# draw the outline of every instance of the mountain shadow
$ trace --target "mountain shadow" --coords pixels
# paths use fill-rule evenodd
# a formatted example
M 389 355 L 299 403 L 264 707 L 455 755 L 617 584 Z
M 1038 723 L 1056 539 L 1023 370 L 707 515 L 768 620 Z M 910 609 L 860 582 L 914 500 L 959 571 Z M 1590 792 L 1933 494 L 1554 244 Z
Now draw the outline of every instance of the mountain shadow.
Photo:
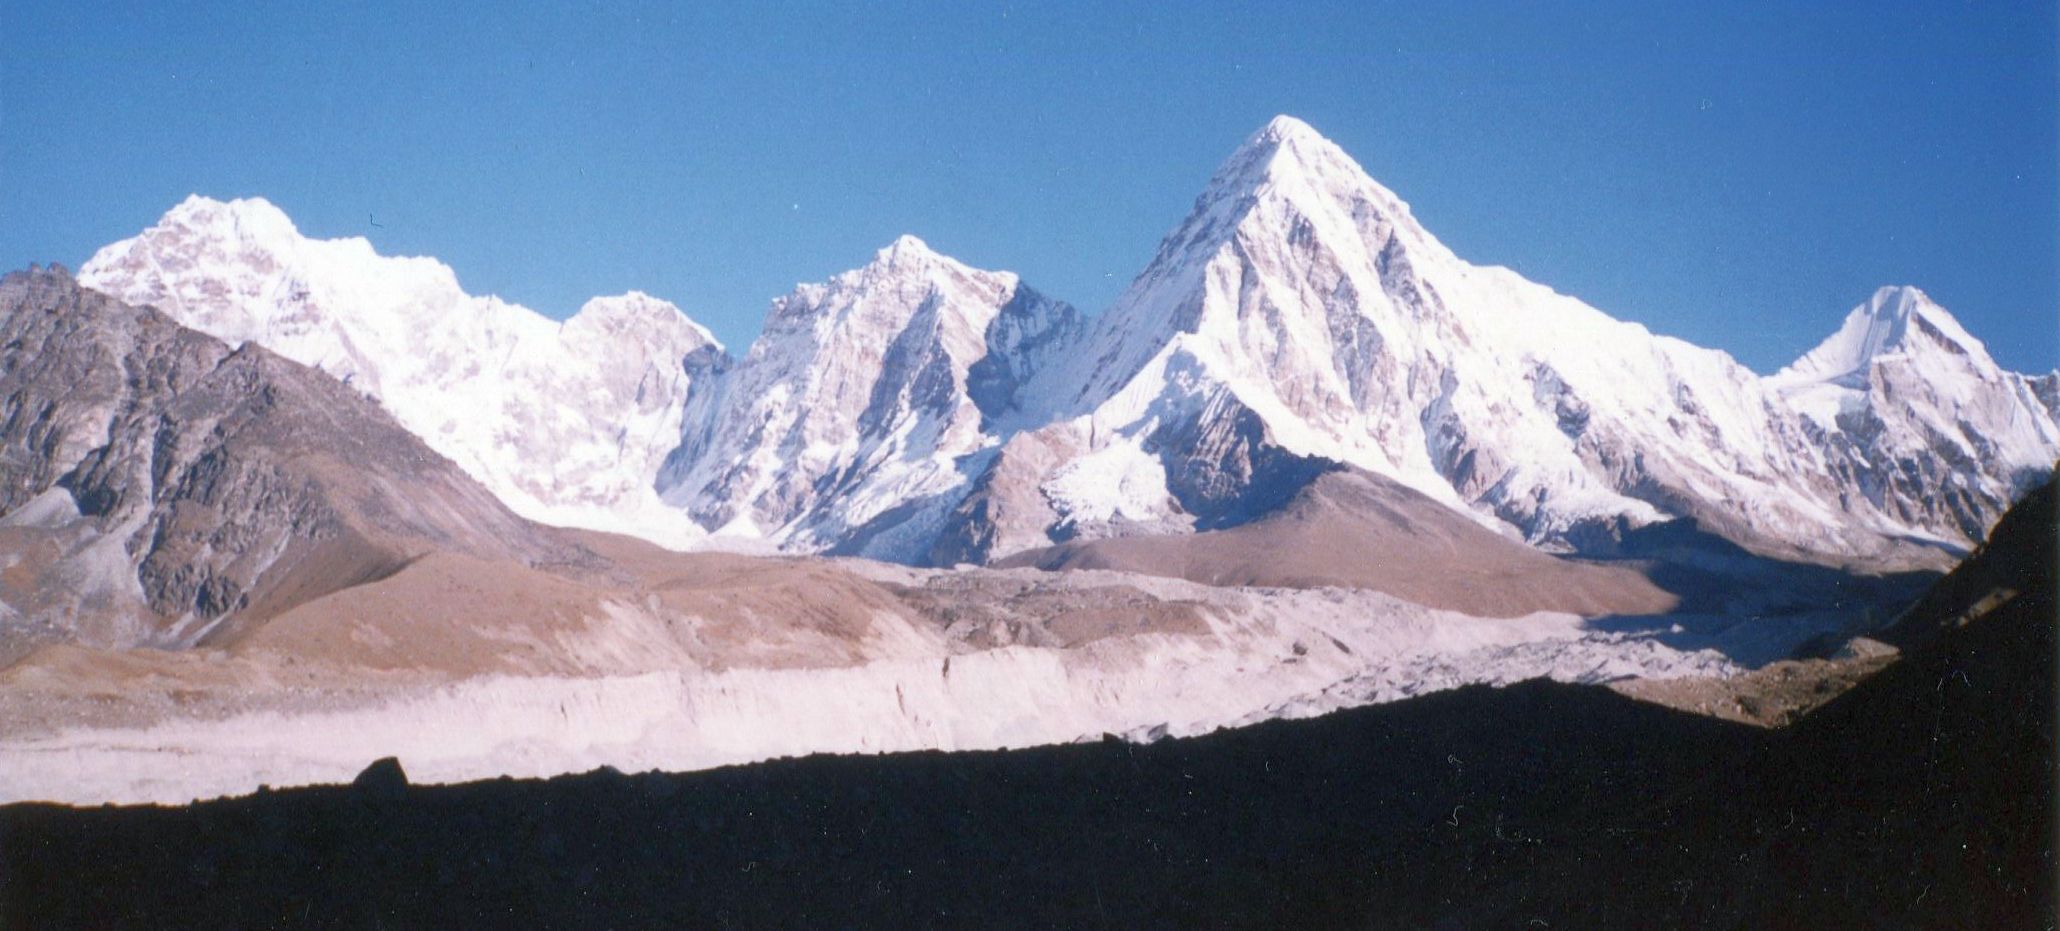
M 2009 511 L 1982 547 L 1881 634 L 1904 648 L 1904 658 L 1771 738 L 1764 746 L 1640 811 L 1650 837 L 1681 841 L 1655 844 L 1635 836 L 1594 832 L 1558 851 L 1534 872 L 1482 896 L 1457 917 L 1465 927 L 1543 920 L 1555 927 L 2051 927 L 2055 914 L 2055 488 L 2050 482 Z M 1596 864 L 1607 864 L 1614 889 L 1597 895 Z
M 1666 614 L 1623 613 L 1590 619 L 1594 629 L 1647 636 L 1680 650 L 1714 649 L 1740 665 L 1751 667 L 1798 656 L 1826 654 L 1851 637 L 1874 632 L 1904 612 L 1941 574 L 1928 571 L 1881 572 L 1785 559 L 1757 553 L 1700 526 L 1693 518 L 1683 518 L 1626 531 L 1608 556 L 1592 559 L 1597 564 L 1633 569 L 1679 600 Z

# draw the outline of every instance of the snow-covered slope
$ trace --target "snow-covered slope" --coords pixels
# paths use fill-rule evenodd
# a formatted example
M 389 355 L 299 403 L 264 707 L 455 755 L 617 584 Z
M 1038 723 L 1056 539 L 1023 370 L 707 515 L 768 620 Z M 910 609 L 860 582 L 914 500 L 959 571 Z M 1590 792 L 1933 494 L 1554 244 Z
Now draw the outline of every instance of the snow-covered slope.
M 661 462 L 676 443 L 691 396 L 723 361 L 722 346 L 670 304 L 639 293 L 594 299 L 563 324 L 497 298 L 466 295 L 450 268 L 431 259 L 378 256 L 364 239 L 317 240 L 302 236 L 282 211 L 258 198 L 221 202 L 195 196 L 178 205 L 142 235 L 102 248 L 80 271 L 80 282 L 129 303 L 154 305 L 177 321 L 231 343 L 255 342 L 296 361 L 320 368 L 376 398 L 400 422 L 524 514 L 539 521 L 632 533 L 673 545 L 688 545 L 703 535 L 696 525 L 659 501 L 652 487 Z
M 1887 286 L 1849 314 L 1839 332 L 1767 381 L 1807 417 L 1806 429 L 1828 452 L 1842 489 L 1902 522 L 1951 537 L 1979 539 L 2000 512 L 2050 473 L 2059 445 L 2060 373 L 2033 378 L 2000 369 L 1980 342 L 1919 289 Z
M 1908 345 L 1907 361 L 1864 370 L 1881 385 L 1865 395 L 1879 425 L 1829 429 L 1793 404 L 1807 373 L 1764 380 L 1722 353 L 1653 334 L 1500 268 L 1467 264 L 1428 233 L 1401 200 L 1305 123 L 1280 116 L 1256 134 L 1221 167 L 1190 214 L 1080 348 L 1023 391 L 1042 406 L 989 468 L 997 474 L 1026 459 L 1009 482 L 1036 484 L 1037 493 L 997 492 L 983 475 L 979 517 L 962 510 L 961 538 L 988 538 L 985 557 L 1071 535 L 1108 532 L 1114 516 L 1126 527 L 1231 524 L 1289 495 L 1317 459 L 1361 466 L 1506 526 L 1542 546 L 1605 550 L 1628 528 L 1679 515 L 1759 548 L 1840 559 L 1925 560 L 1904 541 L 1970 542 L 2060 453 L 2051 407 L 2038 399 L 2038 382 L 2000 372 L 1971 338 L 1932 304 L 1910 330 L 1948 335 L 1916 344 L 1896 333 L 1839 336 L 1798 369 L 1850 371 L 1855 356 Z M 1940 478 L 1969 493 L 1942 507 L 1924 501 Z
M 976 270 L 936 253 L 910 235 L 879 251 L 871 263 L 820 284 L 805 284 L 774 303 L 763 334 L 728 375 L 707 424 L 690 430 L 659 481 L 666 499 L 687 508 L 702 524 L 732 537 L 766 537 L 799 551 L 837 550 L 909 562 L 927 551 L 942 510 L 956 503 L 968 482 L 966 460 L 996 443 L 990 423 L 1011 414 L 1018 385 L 1082 328 L 1079 313 L 1022 285 L 1013 274 Z

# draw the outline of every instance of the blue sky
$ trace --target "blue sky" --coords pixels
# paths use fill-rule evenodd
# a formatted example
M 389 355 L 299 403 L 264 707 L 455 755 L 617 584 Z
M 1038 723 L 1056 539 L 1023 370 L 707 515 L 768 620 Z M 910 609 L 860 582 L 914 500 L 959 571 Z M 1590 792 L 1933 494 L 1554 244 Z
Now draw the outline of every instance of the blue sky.
M 903 231 L 975 265 L 1016 270 L 1035 287 L 1098 312 L 1144 264 L 1223 157 L 1275 112 L 1299 115 L 1345 147 L 1463 257 L 1507 266 L 1613 313 L 1773 369 L 1814 344 L 1880 283 L 1917 283 L 1952 310 L 2010 367 L 2045 371 L 2060 361 L 2060 151 L 2054 3 L 1454 4 L 759 4 L 730 9 L 627 3 L 449 5 L 434 14 L 407 4 L 59 4 L 13 1 L 0 8 L 0 265 L 82 261 L 99 245 L 135 233 L 188 193 L 271 198 L 311 236 L 365 235 L 384 253 L 431 254 L 454 266 L 463 285 L 563 317 L 591 295 L 641 289 L 675 301 L 739 349 L 754 335 L 770 298 L 859 263 Z

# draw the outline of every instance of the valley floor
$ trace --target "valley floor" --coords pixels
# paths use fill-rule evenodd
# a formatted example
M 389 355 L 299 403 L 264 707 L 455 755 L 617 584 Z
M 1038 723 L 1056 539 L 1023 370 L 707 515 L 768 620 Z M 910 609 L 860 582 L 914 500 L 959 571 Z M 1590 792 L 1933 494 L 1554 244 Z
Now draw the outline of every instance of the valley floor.
M 1469 686 L 1389 703 L 1145 743 L 1117 739 L 1019 750 L 807 757 L 682 774 L 601 769 L 577 776 L 416 787 L 391 760 L 372 765 L 351 786 L 293 789 L 177 807 L 0 807 L 0 922 L 9 927 L 309 926 L 358 927 L 1540 927 L 1621 928 L 2050 927 L 2055 904 L 2056 626 L 2053 489 L 2049 486 L 2000 525 L 1993 541 L 1879 634 L 1899 655 L 1791 664 L 1717 682 L 1677 683 L 1673 702 L 1760 702 L 1814 695 L 1827 670 L 1879 669 L 1821 705 L 1772 730 L 1637 700 L 1609 688 L 1532 681 L 1503 687 Z
M 1478 683 L 1501 684 L 1542 677 L 1571 682 L 1730 675 L 1738 669 L 1713 649 L 1679 650 L 1645 634 L 1593 630 L 1588 621 L 1561 613 L 1488 620 L 1428 609 L 1363 591 L 1237 592 L 1162 580 L 1141 580 L 1161 608 L 1182 607 L 1192 618 L 1161 629 L 1080 633 L 1083 613 L 1069 609 L 1050 623 L 1083 642 L 965 645 L 931 630 L 901 630 L 894 649 L 852 664 L 812 663 L 785 668 L 696 666 L 603 675 L 493 674 L 448 681 L 422 675 L 312 672 L 268 657 L 194 651 L 125 657 L 138 668 L 112 675 L 107 656 L 63 650 L 0 674 L 0 801 L 179 803 L 276 787 L 346 781 L 370 759 L 396 755 L 418 780 L 443 784 L 499 776 L 542 777 L 593 769 L 686 771 L 802 754 L 991 749 L 1067 743 L 1113 733 L 1133 738 L 1192 735 L 1278 717 L 1303 717 Z M 1089 572 L 1064 579 L 1068 599 L 1097 590 Z M 1010 609 L 1008 598 L 981 602 Z

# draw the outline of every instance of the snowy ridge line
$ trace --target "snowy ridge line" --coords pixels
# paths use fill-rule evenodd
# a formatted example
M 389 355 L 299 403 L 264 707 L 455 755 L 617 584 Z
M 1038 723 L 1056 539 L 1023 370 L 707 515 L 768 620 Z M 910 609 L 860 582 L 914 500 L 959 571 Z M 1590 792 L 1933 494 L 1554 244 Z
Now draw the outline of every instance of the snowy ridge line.
M 1881 567 L 1941 567 L 2060 459 L 2060 376 L 2006 373 L 1952 317 L 1915 287 L 1882 288 L 1820 346 L 1774 376 L 1755 375 L 1726 354 L 1658 335 L 1500 268 L 1467 264 L 1420 225 L 1406 203 L 1305 122 L 1281 116 L 1234 151 L 1125 294 L 1093 320 L 1004 273 L 973 269 L 903 235 L 865 265 L 775 300 L 759 339 L 738 359 L 675 308 L 639 293 L 595 301 L 561 326 L 514 304 L 463 294 L 450 270 L 433 260 L 379 257 L 363 239 L 307 240 L 269 203 L 188 198 L 143 235 L 104 248 L 82 269 L 81 281 L 232 342 L 253 340 L 352 382 L 524 515 L 545 522 L 624 532 L 668 545 L 858 555 L 918 565 L 984 560 L 1083 536 L 1190 531 L 1228 521 L 1246 499 L 1280 497 L 1265 464 L 1282 456 L 1338 462 L 1391 478 L 1513 536 L 1550 550 L 1608 554 L 1635 528 L 1684 516 L 1729 539 L 1779 556 Z
M 708 331 L 669 304 L 639 292 L 593 299 L 562 323 L 495 297 L 475 297 L 462 291 L 452 270 L 434 259 L 380 256 L 364 238 L 322 240 L 303 237 L 282 211 L 260 198 L 221 202 L 194 195 L 175 207 L 148 231 L 99 250 L 78 273 L 81 283 L 131 304 L 156 306 L 182 324 L 235 345 L 253 341 L 297 362 L 318 368 L 375 398 L 401 424 L 480 481 L 517 512 L 540 522 L 625 532 L 681 548 L 703 537 L 702 529 L 658 500 L 652 485 L 665 452 L 676 445 L 692 394 L 723 349 Z

